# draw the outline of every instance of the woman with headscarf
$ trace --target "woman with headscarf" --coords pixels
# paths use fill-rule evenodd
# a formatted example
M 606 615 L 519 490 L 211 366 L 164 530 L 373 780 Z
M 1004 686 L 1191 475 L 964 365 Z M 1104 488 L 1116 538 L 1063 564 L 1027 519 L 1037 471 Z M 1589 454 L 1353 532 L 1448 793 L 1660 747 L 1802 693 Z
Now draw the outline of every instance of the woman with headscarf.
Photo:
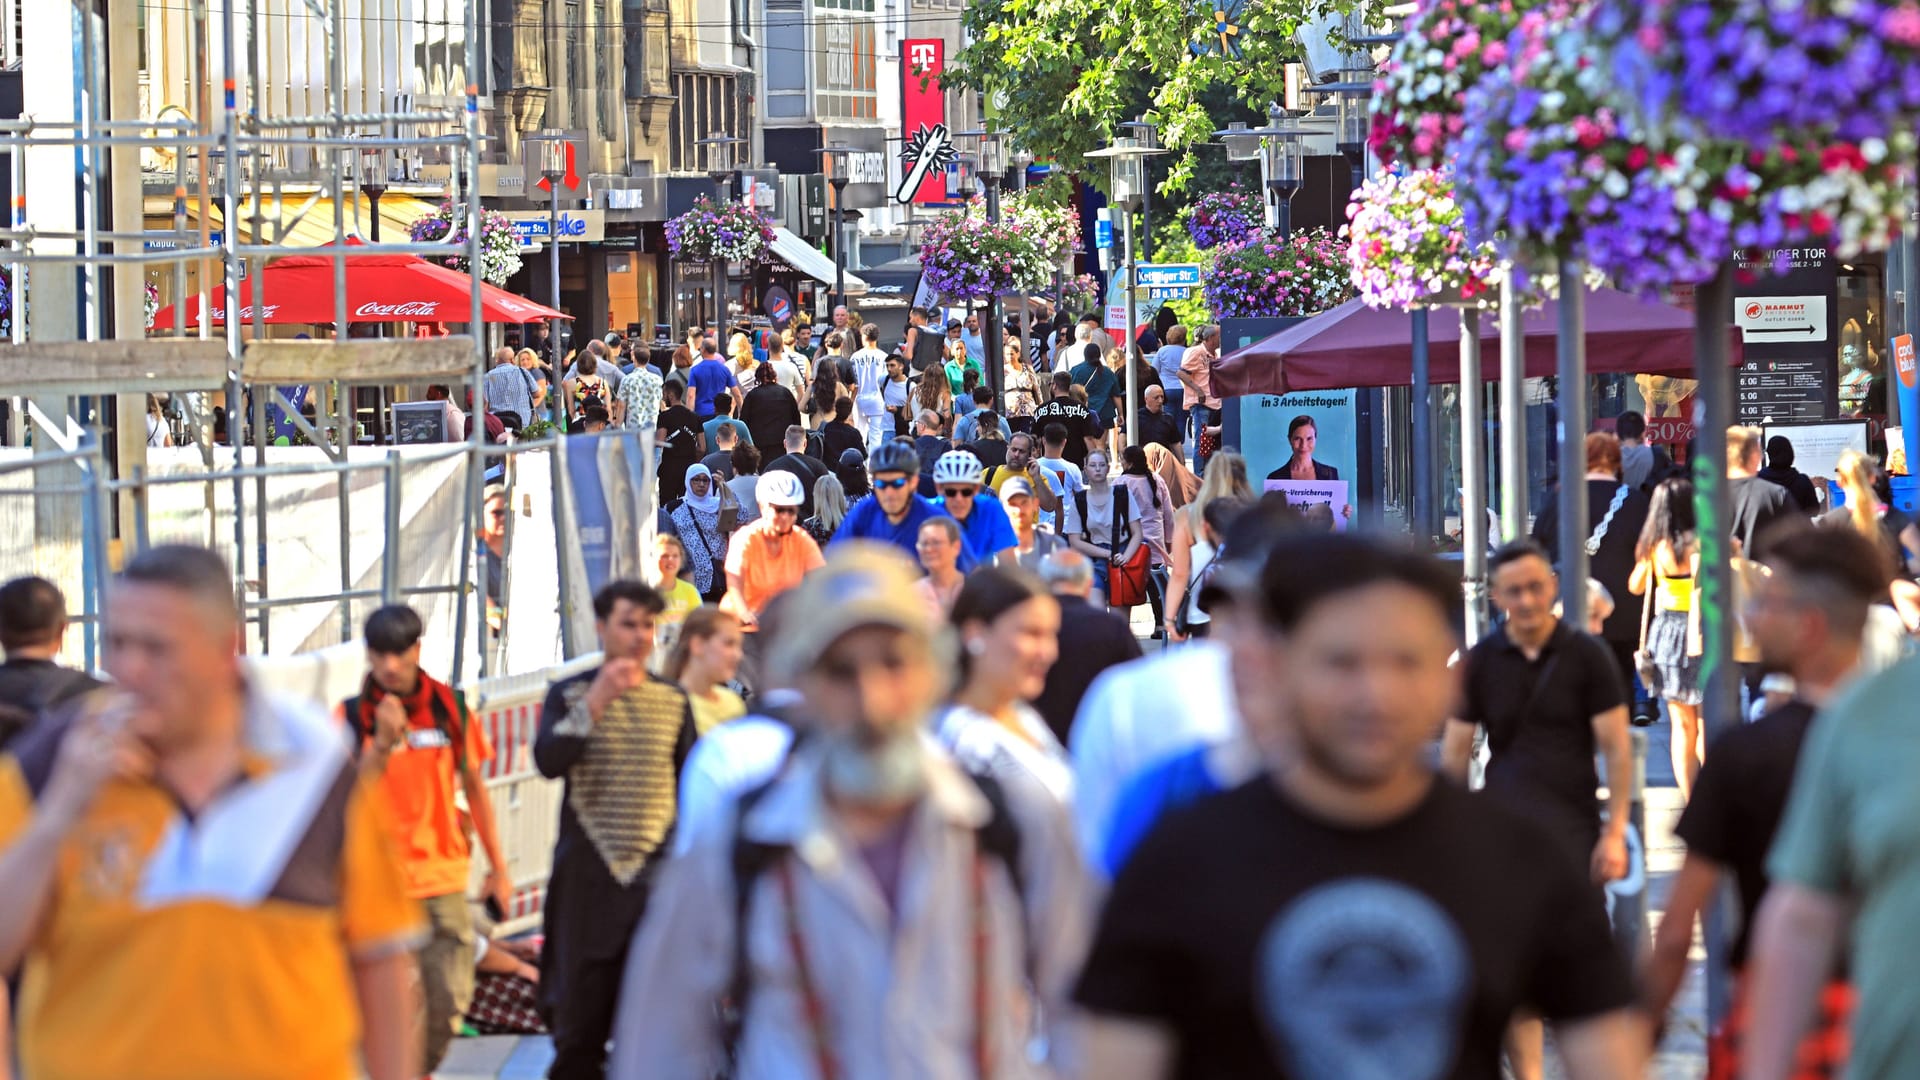
M 675 531 L 679 536 L 697 589 L 707 602 L 717 602 L 726 592 L 724 565 L 732 522 L 724 522 L 720 485 L 705 464 L 694 464 L 686 472 L 686 496 L 671 513 Z
M 1201 480 L 1187 468 L 1181 457 L 1163 444 L 1149 443 L 1143 446 L 1149 467 L 1164 480 L 1173 510 L 1179 510 L 1194 500 L 1201 486 Z

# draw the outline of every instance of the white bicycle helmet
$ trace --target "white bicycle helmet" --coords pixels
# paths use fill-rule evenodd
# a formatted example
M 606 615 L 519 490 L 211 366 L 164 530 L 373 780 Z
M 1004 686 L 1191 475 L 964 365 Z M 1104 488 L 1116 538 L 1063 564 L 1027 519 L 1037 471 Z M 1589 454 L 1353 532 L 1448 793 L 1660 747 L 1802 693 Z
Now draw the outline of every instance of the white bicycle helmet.
M 798 507 L 804 504 L 805 498 L 801 482 L 794 474 L 784 471 L 771 471 L 760 476 L 755 487 L 756 501 L 763 506 L 781 506 Z
M 952 450 L 939 457 L 935 463 L 932 476 L 936 485 L 959 484 L 980 486 L 983 478 L 983 465 L 975 454 L 967 450 Z

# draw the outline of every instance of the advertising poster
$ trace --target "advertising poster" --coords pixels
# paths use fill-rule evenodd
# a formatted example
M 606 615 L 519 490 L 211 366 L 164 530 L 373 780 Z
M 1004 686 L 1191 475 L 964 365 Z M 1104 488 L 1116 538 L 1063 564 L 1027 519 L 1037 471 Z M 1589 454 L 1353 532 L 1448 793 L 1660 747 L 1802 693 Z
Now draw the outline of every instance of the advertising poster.
M 1264 482 L 1264 491 L 1284 493 L 1289 504 L 1300 510 L 1305 518 L 1309 528 L 1319 531 L 1342 532 L 1347 531 L 1351 514 L 1348 482 L 1343 480 L 1325 481 L 1301 481 L 1269 479 Z
M 1916 355 L 1912 335 L 1903 334 L 1891 338 L 1891 349 L 1896 375 L 1896 392 L 1898 396 L 1898 413 L 1903 422 L 1900 450 L 1904 453 L 1906 473 L 1911 474 L 1916 463 L 1920 463 L 1920 379 L 1916 379 Z
M 590 597 L 606 583 L 619 578 L 644 579 L 644 556 L 652 540 L 654 520 L 652 434 L 637 431 L 618 434 L 570 435 L 561 449 L 566 480 L 562 510 L 575 525 L 568 531 L 561 557 L 567 561 L 569 581 L 566 628 L 578 651 L 592 650 Z
M 941 204 L 947 203 L 945 166 L 955 157 L 952 136 L 945 120 L 946 97 L 939 80 L 944 68 L 944 42 L 941 38 L 909 39 L 902 42 L 903 60 L 900 66 L 902 83 L 902 185 L 895 193 L 895 200 L 902 203 Z
M 1298 417 L 1307 417 L 1312 426 L 1310 455 L 1315 463 L 1331 468 L 1337 480 L 1349 482 L 1357 475 L 1355 393 L 1354 389 L 1298 392 L 1282 396 L 1257 395 L 1236 399 L 1240 411 L 1239 450 L 1246 459 L 1249 478 L 1256 486 L 1265 478 L 1278 479 L 1294 456 L 1294 448 L 1289 439 L 1289 428 Z M 1305 429 L 1294 430 L 1306 450 Z

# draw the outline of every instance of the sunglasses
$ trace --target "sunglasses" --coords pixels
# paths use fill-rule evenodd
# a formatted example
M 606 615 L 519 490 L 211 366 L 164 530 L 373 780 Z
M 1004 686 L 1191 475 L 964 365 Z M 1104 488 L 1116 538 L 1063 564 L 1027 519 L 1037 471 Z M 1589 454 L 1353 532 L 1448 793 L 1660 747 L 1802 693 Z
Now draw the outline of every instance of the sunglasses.
M 901 477 L 888 479 L 872 479 L 872 486 L 877 490 L 895 490 L 905 488 L 914 483 L 914 478 L 908 477 Z
M 970 488 L 946 488 L 942 490 L 943 496 L 949 499 L 973 499 L 976 494 L 976 489 Z

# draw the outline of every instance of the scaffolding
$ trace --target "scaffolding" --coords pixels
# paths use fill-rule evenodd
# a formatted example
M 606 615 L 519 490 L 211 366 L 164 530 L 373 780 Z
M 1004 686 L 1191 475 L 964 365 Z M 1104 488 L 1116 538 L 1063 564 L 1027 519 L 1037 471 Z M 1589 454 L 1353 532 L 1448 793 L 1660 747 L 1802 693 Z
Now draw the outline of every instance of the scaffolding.
M 0 123 L 0 141 L 13 181 L 12 229 L 0 254 L 13 328 L 0 350 L 0 396 L 11 401 L 11 446 L 32 445 L 1 465 L 0 518 L 14 518 L 14 498 L 29 497 L 34 561 L 42 545 L 81 552 L 64 584 L 80 584 L 75 623 L 90 667 L 96 659 L 99 619 L 113 562 L 149 538 L 148 499 L 167 485 L 200 485 L 209 533 L 224 497 L 230 520 L 203 541 L 227 554 L 251 649 L 272 649 L 270 612 L 291 605 L 334 605 L 342 642 L 356 637 L 355 602 L 451 591 L 456 598 L 452 679 L 476 655 L 479 677 L 488 675 L 488 575 L 480 568 L 484 476 L 508 450 L 485 442 L 487 342 L 482 313 L 482 230 L 477 178 L 483 151 L 477 82 L 482 62 L 478 0 L 464 0 L 464 108 L 349 112 L 347 0 L 306 0 L 290 14 L 324 50 L 325 110 L 313 115 L 277 115 L 263 111 L 260 0 L 184 0 L 192 28 L 186 56 L 201 103 L 190 118 L 146 116 L 130 91 L 133 26 L 162 7 L 158 0 L 21 3 L 6 0 L 3 41 L 34 79 L 33 35 L 72 26 L 71 106 Z M 473 277 L 465 334 L 437 338 L 349 338 L 348 252 L 465 259 Z M 349 242 L 348 199 L 358 202 L 360 154 L 426 151 L 448 160 L 463 226 L 447 230 L 461 242 Z M 465 445 L 404 461 L 397 451 L 357 453 L 352 389 L 438 379 L 469 385 L 473 423 Z M 399 580 L 401 468 L 451 456 L 463 459 L 460 521 L 465 522 L 455 581 L 436 586 Z M 337 486 L 338 590 L 275 596 L 270 531 L 310 529 L 310 521 L 269 521 L 269 484 L 280 478 L 331 478 Z M 266 261 L 296 252 L 332 260 L 335 317 L 331 341 L 283 340 L 267 333 Z M 199 452 L 200 469 L 164 477 L 146 472 L 143 418 L 127 405 L 153 393 L 177 396 L 182 430 Z M 293 218 L 330 199 L 332 243 L 319 248 L 289 245 L 281 211 L 267 222 L 266 201 L 279 202 L 279 180 L 264 164 L 307 161 L 317 188 Z M 379 588 L 355 588 L 351 489 L 371 472 L 379 475 L 386 519 Z M 138 211 L 126 220 L 126 184 L 141 188 L 140 155 L 149 151 L 172 159 L 172 230 L 150 231 Z M 174 324 L 170 337 L 149 339 L 127 298 L 144 292 L 146 267 L 172 263 Z M 70 156 L 78 207 L 70 224 L 59 200 L 28 199 L 30 169 Z M 273 461 L 267 443 L 270 404 L 324 455 L 318 461 Z M 290 384 L 325 386 L 326 407 L 309 420 L 279 388 Z M 215 440 L 212 397 L 225 393 L 226 444 Z M 557 481 L 559 434 L 514 451 L 553 446 Z M 190 296 L 198 298 L 198 324 L 185 326 Z M 237 310 L 244 280 L 252 292 L 249 310 Z M 188 267 L 198 267 L 198 289 L 188 293 Z M 69 287 L 78 295 L 73 309 L 59 303 Z

